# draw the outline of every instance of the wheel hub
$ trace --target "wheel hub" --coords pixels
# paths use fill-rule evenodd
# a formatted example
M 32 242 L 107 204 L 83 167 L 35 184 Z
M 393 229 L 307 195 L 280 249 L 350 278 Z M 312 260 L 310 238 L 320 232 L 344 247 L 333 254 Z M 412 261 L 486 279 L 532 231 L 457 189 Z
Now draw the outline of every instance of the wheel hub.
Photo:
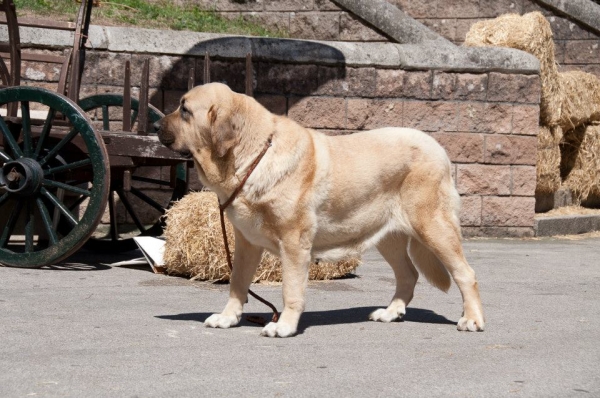
M 42 168 L 38 162 L 30 158 L 22 158 L 8 162 L 3 165 L 0 177 L 0 184 L 3 185 L 5 190 L 11 193 L 23 196 L 28 196 L 38 192 L 41 187 L 44 174 Z

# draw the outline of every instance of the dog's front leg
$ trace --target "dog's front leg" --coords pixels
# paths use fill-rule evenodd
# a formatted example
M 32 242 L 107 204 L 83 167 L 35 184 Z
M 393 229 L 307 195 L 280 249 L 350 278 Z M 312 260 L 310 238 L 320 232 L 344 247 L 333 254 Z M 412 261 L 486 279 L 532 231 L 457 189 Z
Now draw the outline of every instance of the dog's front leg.
M 271 337 L 289 337 L 296 334 L 300 316 L 304 310 L 305 302 L 305 294 L 308 278 L 308 270 L 311 258 L 310 249 L 300 247 L 297 237 L 294 244 L 284 244 L 281 251 L 283 295 L 284 307 L 278 322 L 271 322 L 263 328 L 261 335 Z
M 234 228 L 235 236 L 235 246 L 233 266 L 230 281 L 230 294 L 229 299 L 222 313 L 211 315 L 204 323 L 206 327 L 221 328 L 227 328 L 237 325 L 241 318 L 244 304 L 247 300 L 248 291 L 253 278 L 262 256 L 263 249 L 248 242 L 238 230 Z

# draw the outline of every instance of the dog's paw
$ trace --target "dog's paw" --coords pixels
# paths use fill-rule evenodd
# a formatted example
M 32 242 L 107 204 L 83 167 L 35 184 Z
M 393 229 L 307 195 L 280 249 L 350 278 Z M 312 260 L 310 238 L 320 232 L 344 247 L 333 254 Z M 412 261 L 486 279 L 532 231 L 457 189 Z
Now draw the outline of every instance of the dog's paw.
M 296 328 L 295 328 L 288 324 L 279 322 L 270 322 L 262 329 L 261 334 L 262 336 L 271 337 L 290 337 L 296 334 Z
M 457 327 L 458 331 L 469 331 L 473 332 L 478 331 L 483 331 L 485 326 L 484 321 L 482 320 L 478 320 L 478 321 L 465 317 L 461 317 L 458 322 Z
M 373 312 L 369 315 L 369 319 L 373 321 L 388 323 L 397 320 L 401 319 L 405 314 L 390 310 L 391 309 L 385 309 L 381 308 L 383 309 L 378 309 Z
M 204 324 L 206 327 L 217 328 L 228 328 L 237 325 L 239 322 L 239 318 L 233 315 L 213 314 L 205 320 Z

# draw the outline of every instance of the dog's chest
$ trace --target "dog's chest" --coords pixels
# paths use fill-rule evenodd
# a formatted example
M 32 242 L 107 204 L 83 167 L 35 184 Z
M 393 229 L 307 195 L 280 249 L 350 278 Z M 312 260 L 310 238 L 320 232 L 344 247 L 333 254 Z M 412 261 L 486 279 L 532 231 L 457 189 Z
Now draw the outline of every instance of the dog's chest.
M 227 211 L 227 217 L 231 222 L 251 244 L 262 247 L 275 254 L 279 254 L 279 248 L 277 236 L 268 226 L 268 218 L 261 212 L 243 203 L 236 203 L 235 207 Z

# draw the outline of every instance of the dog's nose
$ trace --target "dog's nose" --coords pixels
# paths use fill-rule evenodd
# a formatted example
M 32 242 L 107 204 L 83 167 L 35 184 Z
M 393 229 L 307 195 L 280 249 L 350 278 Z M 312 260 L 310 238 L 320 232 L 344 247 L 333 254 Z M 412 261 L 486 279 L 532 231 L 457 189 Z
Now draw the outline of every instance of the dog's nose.
M 153 124 L 153 126 L 155 130 L 156 132 L 157 130 L 157 132 L 161 130 L 161 123 L 162 119 L 159 120 Z

